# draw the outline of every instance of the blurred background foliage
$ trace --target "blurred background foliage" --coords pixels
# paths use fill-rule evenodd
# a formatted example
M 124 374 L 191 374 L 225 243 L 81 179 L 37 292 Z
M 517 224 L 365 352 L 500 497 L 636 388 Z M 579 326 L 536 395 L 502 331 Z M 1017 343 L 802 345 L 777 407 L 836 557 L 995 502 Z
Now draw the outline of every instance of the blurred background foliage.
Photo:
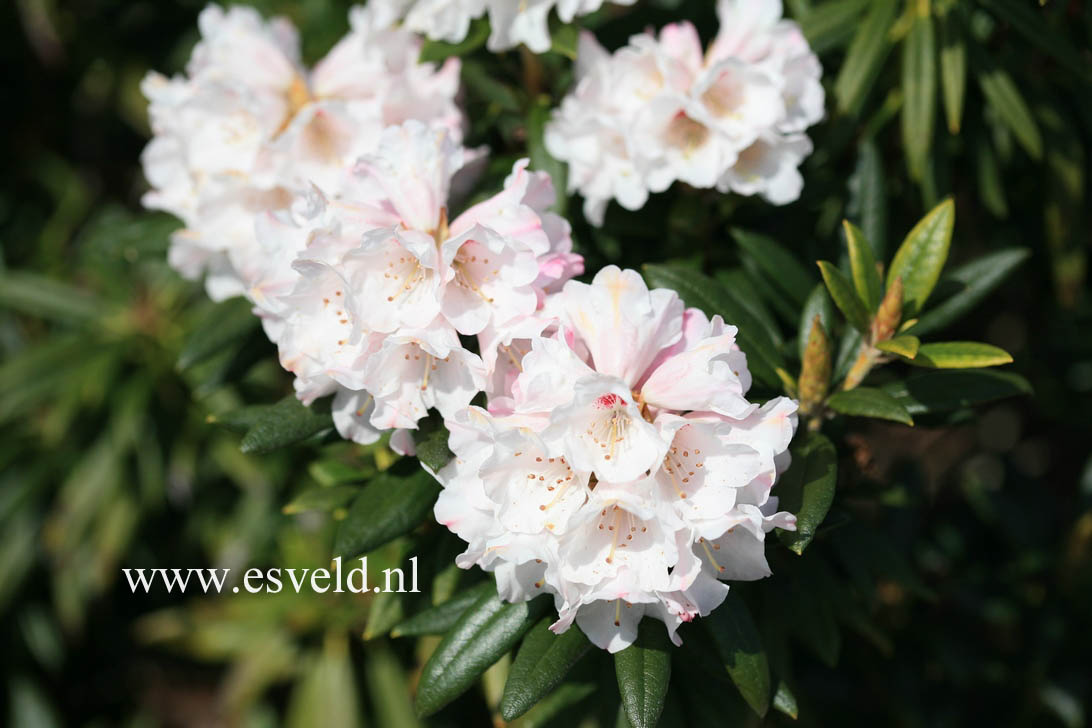
M 1092 5 L 1082 0 L 785 0 L 824 63 L 829 119 L 814 130 L 803 198 L 788 208 L 678 185 L 633 214 L 612 206 L 601 230 L 584 223 L 578 205 L 562 199 L 589 267 L 670 262 L 698 267 L 731 287 L 782 331 L 785 356 L 798 359 L 799 304 L 733 231 L 753 231 L 781 242 L 819 283 L 810 261 L 845 259 L 840 220 L 855 221 L 885 260 L 917 219 L 948 195 L 957 207 L 952 266 L 1016 245 L 1031 253 L 1003 287 L 945 333 L 947 338 L 985 340 L 1011 352 L 1035 395 L 940 417 L 916 417 L 917 427 L 842 419 L 829 433 L 840 444 L 839 493 L 830 516 L 803 560 L 772 544 L 773 579 L 744 588 L 776 674 L 793 678 L 766 721 L 807 725 L 1086 725 L 1092 691 L 1092 300 L 1088 291 L 1090 145 L 1092 141 Z M 9 725 L 418 725 L 408 691 L 436 638 L 386 639 L 391 627 L 482 577 L 449 567 L 455 544 L 436 528 L 423 528 L 374 552 L 375 565 L 400 562 L 408 553 L 436 553 L 423 600 L 314 593 L 215 597 L 130 594 L 121 567 L 325 566 L 356 485 L 396 462 L 384 445 L 361 449 L 316 435 L 299 447 L 261 454 L 240 453 L 241 406 L 278 401 L 291 387 L 243 306 L 214 307 L 163 263 L 171 218 L 141 212 L 139 154 L 149 132 L 137 83 L 148 69 L 180 71 L 196 37 L 197 1 L 17 0 L 0 7 L 5 92 L 4 174 L 0 181 L 0 640 L 3 652 L 3 711 Z M 430 44 L 426 54 L 463 53 L 465 101 L 472 122 L 470 144 L 488 143 L 495 153 L 481 189 L 496 189 L 513 159 L 530 153 L 536 166 L 563 174 L 541 149 L 541 126 L 570 83 L 576 29 L 557 27 L 554 51 L 541 57 Z M 584 659 L 554 695 L 522 719 L 522 724 L 613 725 L 618 714 L 610 662 L 599 654 Z M 693 725 L 754 722 L 731 686 L 705 668 L 696 632 L 679 663 L 687 678 L 670 692 L 664 723 L 684 717 Z M 583 20 L 609 48 L 619 47 L 631 33 L 686 17 L 708 36 L 717 28 L 709 0 L 641 0 L 636 9 L 608 8 Z M 307 58 L 319 58 L 347 28 L 345 1 L 254 2 L 299 24 Z M 495 720 L 508 659 L 486 672 L 481 686 L 426 722 L 431 725 L 486 725 Z M 208 334 L 219 327 L 237 347 Z

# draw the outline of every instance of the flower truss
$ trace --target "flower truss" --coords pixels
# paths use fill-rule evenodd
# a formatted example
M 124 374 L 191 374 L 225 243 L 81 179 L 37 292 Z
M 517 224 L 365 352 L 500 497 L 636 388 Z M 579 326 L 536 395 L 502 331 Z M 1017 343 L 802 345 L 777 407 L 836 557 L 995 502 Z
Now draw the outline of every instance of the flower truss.
M 199 16 L 200 37 L 183 76 L 171 78 L 152 72 L 143 81 L 154 136 L 143 154 L 145 174 L 152 186 L 144 201 L 147 207 L 168 211 L 182 219 L 186 227 L 173 237 L 169 255 L 171 265 L 191 279 L 206 274 L 207 291 L 216 300 L 246 293 L 264 264 L 254 233 L 254 216 L 262 211 L 287 209 L 300 189 L 331 186 L 357 157 L 372 150 L 382 128 L 410 119 L 422 120 L 459 138 L 464 117 L 454 102 L 459 80 L 459 61 L 451 60 L 441 67 L 417 63 L 421 39 L 395 26 L 396 18 L 380 3 L 350 12 L 351 31 L 310 72 L 300 64 L 295 28 L 282 18 L 265 23 L 253 8 L 208 6 Z
M 363 156 L 339 187 L 337 199 L 329 200 L 316 190 L 301 196 L 288 211 L 267 213 L 259 222 L 257 236 L 267 261 L 280 261 L 252 292 L 269 334 L 279 346 L 282 366 L 296 375 L 297 393 L 304 402 L 335 392 L 334 421 L 343 436 L 364 443 L 376 441 L 382 429 L 413 428 L 431 407 L 448 417 L 464 408 L 494 374 L 496 351 L 485 360 L 463 347 L 459 335 L 506 340 L 544 305 L 546 294 L 583 270 L 583 260 L 572 252 L 568 223 L 545 209 L 556 197 L 547 174 L 527 172 L 527 160 L 517 161 L 502 191 L 449 221 L 447 213 L 452 186 L 469 155 L 448 133 L 415 121 L 385 129 L 374 154 Z
M 523 43 L 531 52 L 542 53 L 550 49 L 551 41 L 548 23 L 550 11 L 556 7 L 558 17 L 564 23 L 570 23 L 577 15 L 584 15 L 598 10 L 605 0 L 382 0 L 403 15 L 406 26 L 433 39 L 454 43 L 464 40 L 469 31 L 471 20 L 482 16 L 488 11 L 492 31 L 486 44 L 490 51 L 499 51 L 513 48 Z M 629 6 L 637 0 L 610 0 L 616 4 Z
M 789 464 L 788 446 L 796 427 L 796 402 L 782 397 L 760 407 L 744 399 L 750 380 L 745 357 L 735 344 L 736 329 L 684 305 L 672 290 L 648 290 L 637 272 L 607 267 L 589 285 L 573 281 L 548 300 L 540 315 L 545 332 L 504 347 L 519 373 L 509 380 L 510 391 L 492 393 L 490 412 L 473 406 L 447 419 L 455 459 L 437 475 L 445 487 L 435 509 L 437 519 L 470 544 L 457 563 L 494 571 L 501 596 L 514 602 L 551 592 L 560 614 L 553 630 L 566 631 L 574 620 L 594 643 L 615 653 L 633 642 L 642 615 L 662 619 L 676 643 L 676 627 L 719 606 L 729 588 L 721 580 L 751 580 L 770 575 L 764 554 L 764 534 L 775 527 L 794 529 L 795 517 L 776 510 L 777 498 L 769 495 L 777 475 Z
M 558 633 L 575 623 L 599 646 L 614 652 L 632 643 L 643 615 L 662 619 L 674 641 L 679 624 L 707 614 L 724 600 L 728 581 L 768 576 L 763 537 L 773 528 L 795 529 L 795 516 L 778 510 L 771 488 L 788 463 L 797 403 L 781 397 L 760 407 L 746 399 L 751 377 L 733 327 L 685 306 L 674 291 L 648 289 L 637 272 L 607 267 L 589 285 L 571 280 L 584 272 L 566 220 L 547 210 L 556 200 L 550 176 L 516 160 L 500 191 L 457 214 L 485 153 L 462 147 L 463 116 L 455 104 L 459 63 L 419 64 L 419 30 L 453 41 L 465 34 L 468 21 L 490 11 L 491 48 L 550 45 L 545 20 L 554 6 L 562 22 L 599 8 L 602 0 L 376 0 L 350 14 L 352 30 L 312 71 L 301 67 L 294 30 L 285 21 L 264 22 L 252 9 L 208 7 L 199 17 L 201 36 L 183 77 L 150 76 L 143 82 L 155 135 L 145 152 L 146 206 L 174 212 L 186 225 L 172 240 L 169 262 L 186 276 L 204 276 L 210 297 L 247 296 L 304 404 L 331 395 L 334 426 L 343 437 L 367 445 L 392 429 L 391 447 L 410 454 L 413 428 L 434 409 L 445 419 L 455 459 L 435 473 L 443 486 L 435 517 L 470 545 L 457 563 L 494 571 L 501 596 L 514 602 L 550 592 L 559 611 Z M 612 57 L 585 35 L 578 74 L 582 79 L 547 130 L 546 145 L 570 164 L 570 181 L 585 194 L 588 216 L 598 222 L 610 197 L 632 208 L 676 180 L 787 201 L 800 192 L 798 164 L 811 146 L 802 132 L 822 115 L 819 66 L 795 25 L 781 19 L 779 1 L 719 0 L 722 30 L 705 54 L 694 28 L 685 22 L 639 37 Z M 488 407 L 470 406 L 480 392 Z
M 813 147 L 803 131 L 823 118 L 824 102 L 820 64 L 796 23 L 782 19 L 781 0 L 717 0 L 720 32 L 704 53 L 696 28 L 687 21 L 666 26 L 656 37 L 650 31 L 633 37 L 628 45 L 611 55 L 588 33 L 581 36 L 576 88 L 564 101 L 547 128 L 545 140 L 551 155 L 569 163 L 569 188 L 584 195 L 586 217 L 600 225 L 610 198 L 631 210 L 642 208 L 650 192 L 661 192 L 675 182 L 747 195 L 759 194 L 776 205 L 797 199 L 804 183 L 797 168 Z

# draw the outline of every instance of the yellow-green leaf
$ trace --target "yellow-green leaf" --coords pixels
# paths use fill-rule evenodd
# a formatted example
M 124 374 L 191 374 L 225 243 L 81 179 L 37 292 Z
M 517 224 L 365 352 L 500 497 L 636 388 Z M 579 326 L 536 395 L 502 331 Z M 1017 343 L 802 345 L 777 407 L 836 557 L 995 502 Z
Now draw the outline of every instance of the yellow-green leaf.
M 953 200 L 949 197 L 926 215 L 909 233 L 897 251 L 887 275 L 887 287 L 891 286 L 896 278 L 901 277 L 904 289 L 902 318 L 910 318 L 919 312 L 935 286 L 947 259 L 954 225 L 955 213 Z
M 940 53 L 939 51 L 942 92 L 946 118 L 949 131 L 954 135 L 960 132 L 965 94 L 967 69 L 965 38 L 952 9 L 939 17 L 941 40 Z
M 922 344 L 917 355 L 910 363 L 918 366 L 941 369 L 953 369 L 976 368 L 1004 365 L 1013 362 L 1011 355 L 1002 349 L 988 344 L 973 342 L 939 342 Z
M 844 273 L 831 263 L 824 261 L 817 261 L 825 283 L 833 301 L 846 317 L 847 321 L 855 328 L 863 333 L 867 332 L 870 326 L 871 318 L 863 302 Z
M 894 354 L 907 359 L 914 359 L 919 351 L 920 341 L 917 337 L 910 335 L 901 335 L 885 341 L 878 342 L 875 347 L 886 352 Z
M 854 285 L 859 297 L 866 305 L 868 310 L 874 312 L 883 295 L 881 275 L 877 267 L 873 249 L 870 241 L 866 238 L 861 230 L 847 220 L 843 223 Z

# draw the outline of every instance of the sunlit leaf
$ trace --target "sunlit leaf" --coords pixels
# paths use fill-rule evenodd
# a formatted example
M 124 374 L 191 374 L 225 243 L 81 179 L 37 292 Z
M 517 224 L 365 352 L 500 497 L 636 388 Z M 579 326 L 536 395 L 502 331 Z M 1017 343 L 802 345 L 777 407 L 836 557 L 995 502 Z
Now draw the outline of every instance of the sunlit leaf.
M 906 237 L 895 255 L 887 275 L 887 286 L 890 287 L 896 278 L 901 278 L 904 290 L 903 318 L 909 318 L 919 312 L 935 286 L 947 259 L 953 232 L 955 214 L 954 203 L 950 198 L 940 204 L 919 221 Z
M 943 369 L 958 369 L 988 367 L 1012 363 L 1012 356 L 1002 349 L 984 343 L 955 341 L 957 342 L 937 342 L 922 344 L 916 357 L 910 362 L 916 366 Z
M 505 603 L 494 591 L 484 595 L 467 609 L 443 639 L 422 669 L 416 700 L 417 713 L 423 717 L 435 713 L 474 684 L 478 677 L 506 653 L 553 604 L 548 597 L 540 597 L 529 602 Z
M 889 420 L 908 425 L 913 425 L 912 418 L 899 401 L 883 390 L 863 387 L 858 387 L 851 390 L 838 392 L 830 396 L 825 404 L 834 411 L 847 415 L 876 418 Z

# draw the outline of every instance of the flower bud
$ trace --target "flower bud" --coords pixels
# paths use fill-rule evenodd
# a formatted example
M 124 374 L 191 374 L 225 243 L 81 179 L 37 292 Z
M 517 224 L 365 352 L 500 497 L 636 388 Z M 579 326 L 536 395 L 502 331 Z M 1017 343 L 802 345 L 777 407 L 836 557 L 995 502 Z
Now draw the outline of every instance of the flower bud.
M 822 403 L 828 392 L 832 370 L 832 361 L 831 344 L 822 324 L 820 316 L 817 314 L 813 319 L 804 356 L 799 384 L 800 410 L 802 414 L 810 414 Z
M 872 324 L 872 344 L 890 339 L 898 328 L 902 314 L 902 305 L 904 289 L 901 277 L 897 277 L 890 285 L 877 311 Z

